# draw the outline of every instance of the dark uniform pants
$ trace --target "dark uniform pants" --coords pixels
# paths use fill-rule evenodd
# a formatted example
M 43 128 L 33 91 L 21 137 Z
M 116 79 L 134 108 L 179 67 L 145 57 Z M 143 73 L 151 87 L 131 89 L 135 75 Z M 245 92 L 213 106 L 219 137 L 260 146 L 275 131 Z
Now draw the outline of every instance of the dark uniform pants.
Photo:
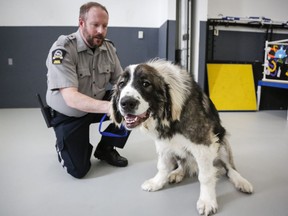
M 90 124 L 99 122 L 103 116 L 103 114 L 98 114 L 90 113 L 82 117 L 69 117 L 58 112 L 54 111 L 54 116 L 51 122 L 55 132 L 57 141 L 56 142 L 56 149 L 58 156 L 59 161 L 69 174 L 77 178 L 81 178 L 85 176 L 89 170 L 91 166 L 90 160 L 92 152 L 93 147 L 90 143 L 90 139 L 89 135 L 90 131 Z M 105 136 L 102 136 L 100 143 L 97 145 L 109 145 L 121 148 L 123 148 L 128 138 L 130 133 L 129 132 L 127 137 L 122 137 L 118 138 Z M 124 134 L 113 122 L 104 131 L 115 134 Z M 104 120 L 108 120 L 108 116 L 107 118 Z

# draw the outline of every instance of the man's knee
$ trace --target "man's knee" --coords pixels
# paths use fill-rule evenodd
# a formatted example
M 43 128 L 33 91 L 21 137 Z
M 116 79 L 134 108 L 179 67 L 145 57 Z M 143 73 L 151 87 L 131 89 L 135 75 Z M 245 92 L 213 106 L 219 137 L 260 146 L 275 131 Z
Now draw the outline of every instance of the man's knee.
M 67 172 L 69 174 L 74 177 L 79 179 L 84 177 L 88 172 L 90 170 L 91 164 L 90 160 L 85 161 L 84 163 L 80 163 L 80 161 L 76 161 L 78 162 L 75 164 L 72 159 L 69 153 L 65 149 L 59 150 L 58 146 L 56 144 L 56 150 L 58 155 L 58 159 L 62 166 Z
M 68 170 L 67 168 L 67 173 L 68 173 L 72 176 L 78 179 L 80 179 L 86 176 L 86 175 L 90 169 L 90 165 L 87 170 L 87 168 L 83 169 L 78 169 Z

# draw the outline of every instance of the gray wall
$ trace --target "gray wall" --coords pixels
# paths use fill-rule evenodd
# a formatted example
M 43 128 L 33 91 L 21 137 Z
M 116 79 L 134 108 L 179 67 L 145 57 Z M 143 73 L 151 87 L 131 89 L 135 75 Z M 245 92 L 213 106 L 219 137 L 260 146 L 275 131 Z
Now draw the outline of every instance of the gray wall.
M 199 50 L 198 69 L 198 84 L 202 87 L 200 88 L 205 89 L 206 75 L 206 45 L 207 39 L 206 41 L 207 27 L 207 22 L 205 21 L 200 21 L 199 38 Z
M 37 103 L 35 95 L 38 92 L 44 95 L 46 84 L 46 75 L 45 60 L 49 49 L 52 44 L 57 38 L 59 34 L 66 34 L 77 29 L 74 27 L 1 27 L 0 30 L 0 88 L 0 108 L 36 107 Z M 8 65 L 8 58 L 13 58 L 13 66 Z
M 39 93 L 44 97 L 46 90 L 46 70 L 45 61 L 51 45 L 61 34 L 67 35 L 77 30 L 77 27 L 0 27 L 0 108 L 22 108 L 39 107 L 35 95 Z M 165 58 L 174 61 L 175 39 L 175 21 L 167 21 L 159 28 L 145 28 L 123 27 L 111 27 L 109 28 L 107 37 L 113 41 L 117 49 L 118 55 L 123 68 L 131 64 L 143 62 L 156 57 Z M 144 39 L 138 39 L 138 31 L 144 31 Z M 13 66 L 8 65 L 8 58 L 13 58 Z M 166 40 L 166 44 L 161 42 Z
M 159 32 L 159 57 L 162 58 L 167 59 L 171 61 L 175 61 L 175 51 L 176 43 L 175 39 L 176 35 L 176 22 L 174 21 L 167 21 L 160 27 Z

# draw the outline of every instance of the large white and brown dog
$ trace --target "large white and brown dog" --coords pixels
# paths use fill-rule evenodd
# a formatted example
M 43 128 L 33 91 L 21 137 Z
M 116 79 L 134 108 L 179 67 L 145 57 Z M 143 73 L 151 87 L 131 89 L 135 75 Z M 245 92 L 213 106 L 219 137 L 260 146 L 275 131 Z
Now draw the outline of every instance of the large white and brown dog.
M 162 60 L 153 60 L 146 63 L 128 66 L 115 85 L 112 100 L 112 106 L 111 119 L 118 124 L 124 124 L 128 130 L 138 127 L 145 133 L 150 135 L 155 141 L 158 158 L 158 173 L 152 178 L 146 181 L 142 185 L 142 189 L 148 191 L 155 191 L 161 189 L 167 183 L 181 182 L 185 175 L 191 175 L 198 174 L 198 178 L 200 182 L 200 196 L 196 206 L 200 215 L 210 215 L 216 213 L 217 209 L 216 191 L 215 191 L 217 176 L 220 170 L 224 170 L 227 176 L 237 189 L 245 193 L 253 193 L 253 186 L 236 171 L 230 146 L 226 138 L 226 132 L 221 123 L 217 110 L 211 101 L 203 92 L 188 72 L 170 62 Z

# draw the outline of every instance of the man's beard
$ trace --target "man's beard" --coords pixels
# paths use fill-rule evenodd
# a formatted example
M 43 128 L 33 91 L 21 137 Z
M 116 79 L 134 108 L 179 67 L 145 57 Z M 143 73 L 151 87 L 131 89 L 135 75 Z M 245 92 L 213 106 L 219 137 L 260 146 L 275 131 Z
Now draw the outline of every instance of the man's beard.
M 95 36 L 89 35 L 88 34 L 86 38 L 88 45 L 89 43 L 89 46 L 93 48 L 98 47 L 100 47 L 103 43 L 105 37 L 101 34 L 99 34 Z M 96 43 L 95 41 L 96 39 Z
M 86 26 L 83 28 L 82 35 L 85 39 L 88 46 L 92 48 L 100 47 L 102 45 L 105 38 L 105 36 L 101 34 L 97 34 L 96 36 L 90 35 L 87 31 Z

